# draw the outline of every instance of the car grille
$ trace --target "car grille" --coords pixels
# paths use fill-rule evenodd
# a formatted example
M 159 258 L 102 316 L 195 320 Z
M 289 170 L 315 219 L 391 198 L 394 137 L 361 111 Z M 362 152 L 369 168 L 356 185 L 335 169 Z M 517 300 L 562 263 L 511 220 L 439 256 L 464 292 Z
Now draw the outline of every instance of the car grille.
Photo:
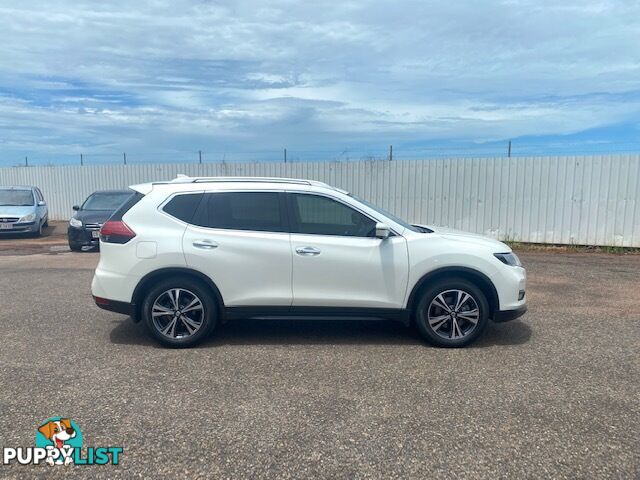
M 18 221 L 19 219 L 19 217 L 0 217 L 0 223 L 14 223 Z
M 85 228 L 89 230 L 99 230 L 102 226 L 102 224 L 94 223 L 88 223 L 84 225 Z

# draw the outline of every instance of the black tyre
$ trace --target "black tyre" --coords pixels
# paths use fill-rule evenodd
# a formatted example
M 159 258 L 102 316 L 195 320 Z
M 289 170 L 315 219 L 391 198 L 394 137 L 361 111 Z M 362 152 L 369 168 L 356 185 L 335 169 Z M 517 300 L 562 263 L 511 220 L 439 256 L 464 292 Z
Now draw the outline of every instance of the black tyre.
M 69 246 L 70 250 L 74 252 L 78 252 L 82 251 L 82 245 L 75 243 L 69 242 Z
M 174 347 L 189 347 L 198 343 L 208 335 L 214 328 L 217 322 L 217 314 L 216 303 L 208 288 L 198 281 L 185 277 L 164 280 L 155 285 L 145 296 L 142 306 L 142 314 L 146 328 L 153 337 L 165 346 Z
M 38 226 L 38 230 L 37 231 L 33 233 L 33 237 L 38 238 L 42 236 L 43 232 L 43 225 L 41 221 Z
M 421 334 L 432 344 L 443 347 L 461 347 L 469 344 L 479 337 L 488 324 L 489 307 L 486 297 L 479 288 L 467 280 L 460 278 L 449 278 L 440 281 L 431 287 L 427 287 L 423 292 L 418 302 L 415 314 L 416 324 Z

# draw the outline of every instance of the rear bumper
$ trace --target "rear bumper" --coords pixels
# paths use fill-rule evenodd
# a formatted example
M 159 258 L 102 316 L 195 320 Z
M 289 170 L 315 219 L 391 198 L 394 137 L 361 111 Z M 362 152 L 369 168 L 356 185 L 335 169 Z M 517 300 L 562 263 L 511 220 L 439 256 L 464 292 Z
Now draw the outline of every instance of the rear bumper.
M 106 299 L 99 297 L 93 296 L 95 302 L 98 307 L 105 310 L 126 315 L 134 316 L 135 310 L 135 305 L 130 303 L 117 301 Z
M 502 310 L 495 313 L 493 317 L 493 321 L 500 323 L 510 321 L 520 317 L 527 311 L 527 305 L 525 304 L 515 309 L 509 310 Z

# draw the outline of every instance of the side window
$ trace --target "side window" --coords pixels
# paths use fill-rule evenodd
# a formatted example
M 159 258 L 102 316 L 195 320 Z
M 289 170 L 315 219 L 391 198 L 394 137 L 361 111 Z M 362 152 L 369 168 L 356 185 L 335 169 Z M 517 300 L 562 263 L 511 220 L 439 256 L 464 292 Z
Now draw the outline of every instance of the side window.
M 335 200 L 322 196 L 307 194 L 290 194 L 293 218 L 291 231 L 295 233 L 367 237 L 375 237 L 375 221 L 355 210 Z
M 203 195 L 202 193 L 197 193 L 193 194 L 180 194 L 173 197 L 163 208 L 166 213 L 174 217 L 187 223 L 191 223 L 194 216 L 202 199 Z
M 192 223 L 211 228 L 258 231 L 283 232 L 287 231 L 284 209 L 282 207 L 279 194 L 275 192 L 222 192 L 220 193 L 207 193 Z
M 36 188 L 35 190 L 36 194 L 36 203 L 44 200 L 42 194 L 39 189 Z

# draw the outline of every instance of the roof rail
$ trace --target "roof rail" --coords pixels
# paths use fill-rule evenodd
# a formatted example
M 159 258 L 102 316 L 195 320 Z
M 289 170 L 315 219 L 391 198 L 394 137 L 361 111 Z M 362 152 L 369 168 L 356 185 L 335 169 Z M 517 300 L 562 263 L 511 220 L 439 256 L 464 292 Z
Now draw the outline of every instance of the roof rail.
M 178 183 L 212 183 L 219 182 L 223 183 L 236 182 L 244 182 L 253 183 L 257 182 L 264 183 L 281 183 L 305 185 L 326 185 L 323 183 L 314 181 L 298 179 L 273 177 L 190 177 L 179 174 L 176 178 L 168 182 L 173 184 Z

